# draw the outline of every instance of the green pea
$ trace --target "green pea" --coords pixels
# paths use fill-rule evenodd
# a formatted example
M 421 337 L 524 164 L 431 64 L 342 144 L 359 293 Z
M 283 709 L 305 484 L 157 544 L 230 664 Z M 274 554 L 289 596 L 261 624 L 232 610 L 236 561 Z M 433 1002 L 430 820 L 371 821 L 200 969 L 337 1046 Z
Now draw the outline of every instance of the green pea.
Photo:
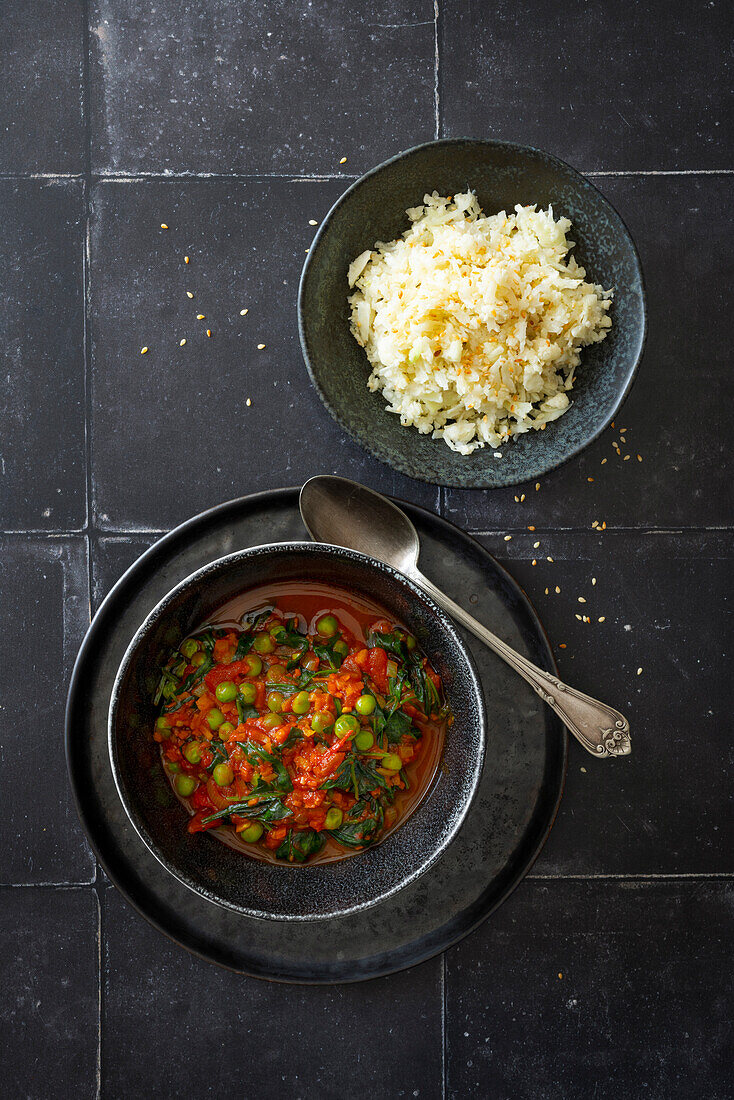
M 343 819 L 343 813 L 338 807 L 331 807 L 327 813 L 325 820 L 325 828 L 328 830 L 333 830 L 338 828 L 341 826 Z
M 259 840 L 263 833 L 263 826 L 258 823 L 253 823 L 239 833 L 240 838 L 247 843 L 255 843 Z
M 187 658 L 191 658 L 196 654 L 200 647 L 200 643 L 194 639 L 186 639 L 180 647 L 180 652 Z
M 179 795 L 185 798 L 190 797 L 194 792 L 197 786 L 197 781 L 191 776 L 184 774 L 176 775 L 175 786 Z
M 181 768 L 180 764 L 174 760 L 173 762 L 167 762 L 167 766 L 170 773 L 175 774 L 180 772 Z
M 234 772 L 230 765 L 222 763 L 217 765 L 213 770 L 212 774 L 215 782 L 218 786 L 222 787 L 230 785 L 234 779 Z
M 266 682 L 272 683 L 275 682 L 282 682 L 284 676 L 286 676 L 286 670 L 284 666 L 279 664 L 273 664 L 268 670 L 266 676 Z
M 386 754 L 382 759 L 381 764 L 384 769 L 395 772 L 402 770 L 402 760 L 399 755 L 392 753 L 390 754 Z
M 284 629 L 284 625 L 278 621 L 268 626 L 268 632 L 272 637 L 276 638 L 280 631 Z
M 273 652 L 276 648 L 276 644 L 270 635 L 266 633 L 259 633 L 254 636 L 253 647 L 258 654 L 268 654 Z
M 198 764 L 201 760 L 201 749 L 199 743 L 194 741 L 185 745 L 183 752 L 184 757 L 192 764 Z
M 272 691 L 267 694 L 266 700 L 268 708 L 273 712 L 279 712 L 281 709 L 284 701 L 284 697 L 282 693 L 278 691 Z
M 254 703 L 257 696 L 257 690 L 255 685 L 249 682 L 245 682 L 240 685 L 239 689 L 240 695 L 245 704 L 250 705 Z
M 247 674 L 251 677 L 256 677 L 261 673 L 263 665 L 262 660 L 255 654 L 248 654 L 245 659 L 247 663 L 248 670 Z
M 271 730 L 276 728 L 282 724 L 282 715 L 271 713 L 263 716 L 261 720 L 262 726 L 267 730 Z
M 235 728 L 231 722 L 225 721 L 219 728 L 218 735 L 221 740 L 227 740 Z
M 233 702 L 237 693 L 237 688 L 234 682 L 230 681 L 223 681 L 216 686 L 215 693 L 217 700 L 221 702 Z
M 338 737 L 344 737 L 353 732 L 359 729 L 359 724 L 357 719 L 351 714 L 343 714 L 335 721 L 335 732 Z
M 341 639 L 334 644 L 333 649 L 334 653 L 338 654 L 343 657 L 346 657 L 349 651 L 349 648 L 346 642 Z
M 416 639 L 412 635 L 408 634 L 405 637 L 405 644 L 408 650 L 414 650 L 416 646 Z
M 305 691 L 301 691 L 295 695 L 292 701 L 292 709 L 294 713 L 302 715 L 308 712 L 310 705 L 309 694 Z
M 374 745 L 374 736 L 370 730 L 361 730 L 355 737 L 353 743 L 356 749 L 361 752 L 366 752 Z
M 314 733 L 323 733 L 333 725 L 333 717 L 330 712 L 324 711 L 315 713 L 312 717 L 310 724 Z
M 338 632 L 339 626 L 337 619 L 332 615 L 324 615 L 317 621 L 316 626 L 318 633 L 323 637 L 332 637 Z
M 206 654 L 202 651 L 197 651 L 191 658 L 191 663 L 193 667 L 199 667 L 205 663 L 206 659 Z
M 363 716 L 371 715 L 375 711 L 376 701 L 375 697 L 369 694 L 366 694 L 359 697 L 356 702 L 356 709 L 359 714 Z
M 217 730 L 225 720 L 223 713 L 218 708 L 214 708 L 209 710 L 206 716 L 207 722 L 211 730 Z

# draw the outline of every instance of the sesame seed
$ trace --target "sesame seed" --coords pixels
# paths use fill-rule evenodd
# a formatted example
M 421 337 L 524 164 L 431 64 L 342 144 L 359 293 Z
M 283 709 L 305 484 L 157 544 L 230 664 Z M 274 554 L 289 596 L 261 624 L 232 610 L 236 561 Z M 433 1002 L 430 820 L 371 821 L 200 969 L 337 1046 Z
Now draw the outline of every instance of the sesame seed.
M 586 603 L 586 599 L 583 597 L 578 597 L 578 602 L 584 604 L 582 603 Z
M 246 308 L 241 310 L 240 311 L 240 316 L 244 316 L 247 315 L 248 311 L 248 309 Z
M 345 156 L 340 159 L 339 163 L 342 164 L 346 163 L 347 159 L 347 157 Z
M 548 555 L 546 560 L 551 563 L 553 563 L 554 559 L 551 557 L 549 556 Z
M 590 623 L 591 619 L 587 616 L 583 616 L 583 621 L 587 623 Z
M 312 226 L 316 226 L 318 223 L 316 220 L 312 219 L 310 219 L 308 224 Z
M 537 564 L 537 560 L 535 559 L 533 559 L 531 564 L 533 565 L 531 566 L 536 566 Z
M 619 432 L 623 434 L 627 432 L 627 428 L 623 427 L 619 429 Z
M 169 228 L 167 224 L 163 223 L 162 222 L 160 228 L 164 230 L 166 230 Z
M 593 529 L 598 527 L 598 520 L 594 520 L 591 525 Z
M 180 346 L 182 347 L 186 344 L 186 340 L 185 338 L 180 340 Z
M 309 251 L 309 250 L 307 247 L 304 251 L 307 255 Z
M 601 529 L 604 530 L 605 530 L 607 526 L 606 521 L 603 521 L 601 525 Z
M 249 398 L 247 398 L 246 402 L 246 406 L 249 407 L 251 406 L 251 399 Z
M 549 590 L 546 586 L 545 590 L 544 590 L 546 595 L 547 595 L 549 594 Z
M 631 456 L 628 454 L 624 456 L 623 461 L 627 461 L 629 460 Z
M 494 457 L 500 459 L 502 458 L 502 453 L 500 452 L 494 452 Z
M 188 255 L 187 254 L 184 258 L 185 265 L 190 263 L 190 259 Z
M 206 330 L 206 335 L 207 337 L 211 337 L 212 335 L 212 331 L 209 329 Z
M 598 618 L 598 622 L 601 623 L 605 622 L 606 617 L 605 616 L 601 616 Z
M 514 497 L 514 501 L 518 503 L 519 503 L 519 498 L 516 494 Z
M 561 590 L 560 586 L 555 586 L 555 592 L 558 594 L 560 594 Z
M 642 456 L 639 454 L 637 454 L 637 460 L 640 462 L 642 462 Z
M 567 645 L 564 643 L 560 643 L 558 648 L 565 649 L 567 648 Z
M 540 543 L 541 542 L 537 541 L 533 543 L 533 548 L 537 549 L 540 545 Z
M 143 355 L 147 353 L 149 349 L 147 346 L 143 346 L 141 349 L 141 355 Z
M 575 617 L 577 620 L 582 621 L 582 616 L 576 612 Z
M 607 461 L 606 457 L 601 460 L 601 465 L 605 464 Z
M 538 482 L 536 482 L 535 487 L 535 491 L 538 491 L 540 487 L 540 483 Z
M 504 537 L 504 541 L 509 541 L 513 538 L 512 537 L 511 535 L 507 535 L 505 536 Z
M 193 300 L 194 296 L 193 292 L 187 291 L 186 293 L 188 298 Z
M 594 478 L 592 477 L 588 477 L 587 480 L 589 482 L 593 482 L 594 480 Z
M 258 351 L 259 350 L 261 350 L 265 349 L 265 346 L 267 346 L 263 343 L 259 343 L 257 346 Z
M 595 586 L 597 582 L 595 577 L 593 577 L 592 576 L 591 581 L 592 586 Z
M 642 672 L 642 667 L 639 667 L 636 674 L 639 676 Z
M 611 427 L 613 428 L 615 427 L 615 423 L 613 420 L 611 423 Z
M 205 315 L 201 314 L 197 314 L 197 319 L 201 320 L 205 319 Z
M 525 494 L 523 492 L 520 497 L 520 502 L 524 502 L 525 498 Z

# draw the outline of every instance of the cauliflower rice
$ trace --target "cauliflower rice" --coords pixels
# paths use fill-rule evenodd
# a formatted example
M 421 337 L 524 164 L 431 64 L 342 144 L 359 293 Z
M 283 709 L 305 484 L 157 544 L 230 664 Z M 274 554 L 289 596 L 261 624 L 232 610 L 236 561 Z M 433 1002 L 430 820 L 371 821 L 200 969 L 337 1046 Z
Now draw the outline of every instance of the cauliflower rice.
M 400 415 L 401 424 L 442 439 L 452 449 L 466 455 L 487 444 L 495 448 L 515 435 L 543 427 L 566 412 L 581 347 L 603 340 L 610 328 L 611 291 L 585 281 L 585 272 L 568 253 L 574 243 L 565 236 L 572 225 L 566 217 L 555 220 L 552 211 L 516 205 L 514 213 L 484 216 L 472 191 L 444 199 L 435 192 L 424 197 L 423 205 L 406 210 L 412 226 L 400 239 L 364 252 L 349 266 L 351 330 L 373 367 L 367 387 L 383 393 L 389 411 Z

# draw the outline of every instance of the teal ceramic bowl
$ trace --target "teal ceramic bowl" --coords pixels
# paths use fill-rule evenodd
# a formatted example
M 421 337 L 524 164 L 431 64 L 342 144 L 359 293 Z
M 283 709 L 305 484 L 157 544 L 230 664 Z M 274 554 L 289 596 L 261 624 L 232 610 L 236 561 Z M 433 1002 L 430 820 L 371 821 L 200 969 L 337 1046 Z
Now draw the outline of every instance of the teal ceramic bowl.
M 615 416 L 631 387 L 644 345 L 646 322 L 643 276 L 637 252 L 623 220 L 591 182 L 558 158 L 532 148 L 499 141 L 441 140 L 418 146 L 379 165 L 350 186 L 332 208 L 315 237 L 304 266 L 300 284 L 298 310 L 301 345 L 309 374 L 326 408 L 343 429 L 374 456 L 408 476 L 438 484 L 467 488 L 488 488 L 512 485 L 540 476 L 574 456 L 597 437 Z M 556 217 L 563 215 L 572 221 L 571 239 L 577 242 L 572 254 L 586 268 L 588 280 L 615 289 L 611 331 L 603 342 L 584 349 L 568 412 L 544 430 L 527 433 L 502 446 L 499 460 L 488 446 L 465 457 L 450 450 L 445 443 L 400 425 L 399 417 L 386 411 L 382 395 L 368 392 L 366 384 L 370 371 L 367 357 L 350 333 L 347 273 L 350 262 L 377 241 L 397 239 L 409 226 L 406 209 L 420 204 L 427 191 L 450 195 L 472 188 L 485 214 L 512 210 L 518 204 L 552 205 Z

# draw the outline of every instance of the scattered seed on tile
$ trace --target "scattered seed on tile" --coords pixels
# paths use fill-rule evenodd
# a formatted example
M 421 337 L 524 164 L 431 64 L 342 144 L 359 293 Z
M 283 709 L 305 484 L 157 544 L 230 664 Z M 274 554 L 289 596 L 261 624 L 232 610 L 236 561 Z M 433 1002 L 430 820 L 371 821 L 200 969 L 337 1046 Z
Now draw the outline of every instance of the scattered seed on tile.
M 559 646 L 559 648 L 564 649 L 568 648 L 567 647 L 566 643 L 560 643 Z
M 163 223 L 162 222 L 160 228 L 164 230 L 166 230 L 169 228 L 167 224 Z
M 628 454 L 623 457 L 623 461 L 627 461 L 629 460 L 631 456 Z
M 197 314 L 197 319 L 199 320 L 203 320 L 205 319 L 205 315 L 201 314 Z
M 516 494 L 514 497 L 514 501 L 518 503 L 519 503 L 519 498 Z
M 597 528 L 598 526 L 598 520 L 593 520 L 591 526 L 593 528 Z
M 250 398 L 247 398 L 246 402 L 246 406 L 250 407 L 252 403 Z
M 562 593 L 561 592 L 561 590 L 560 586 L 555 586 L 555 592 L 558 594 Z
M 602 616 L 598 618 L 598 622 L 601 623 L 605 622 L 606 618 L 605 616 Z
M 504 541 L 509 541 L 513 538 L 512 537 L 511 535 L 507 535 L 505 536 L 504 537 Z
M 346 157 L 342 157 L 339 162 L 341 164 L 343 164 L 347 162 L 347 157 L 345 156 Z
M 536 541 L 533 545 L 533 548 L 537 549 L 540 545 L 540 541 Z
M 594 478 L 592 477 L 587 477 L 587 481 L 589 482 L 593 482 L 594 480 Z
M 549 589 L 546 587 L 544 591 L 547 596 L 549 593 Z
M 529 525 L 527 529 L 532 532 L 534 532 L 536 529 L 534 525 Z
M 583 597 L 579 597 L 577 598 L 579 603 L 586 603 L 586 599 Z
M 605 464 L 607 461 L 606 457 L 601 460 L 601 465 Z
M 548 555 L 546 560 L 551 563 L 555 562 L 553 561 L 555 560 L 551 557 L 549 556 Z
M 266 345 L 264 343 L 259 343 L 257 346 L 258 351 L 259 350 L 261 350 L 265 349 Z
M 194 293 L 193 292 L 187 291 L 186 293 L 188 298 L 191 299 L 195 298 L 194 297 Z
M 209 329 L 206 330 L 206 335 L 207 337 L 211 337 L 212 335 L 212 331 Z
M 540 483 L 538 482 L 536 482 L 535 487 L 535 491 L 538 491 L 540 487 Z
M 577 620 L 582 621 L 582 616 L 576 612 L 575 617 Z
M 312 219 L 310 219 L 308 224 L 312 226 L 316 226 L 318 223 L 316 220 Z
M 183 347 L 186 343 L 187 342 L 185 338 L 180 340 L 180 346 Z
M 244 316 L 247 315 L 248 311 L 248 309 L 246 308 L 241 310 L 240 311 L 240 316 Z
M 188 255 L 187 254 L 184 258 L 185 265 L 190 263 L 190 259 Z
M 639 676 L 642 672 L 642 667 L 639 667 L 636 674 Z
M 592 586 L 595 586 L 597 582 L 595 577 L 593 577 L 592 576 L 591 581 Z
M 533 567 L 537 565 L 537 560 L 535 559 L 533 559 L 531 563 Z
M 143 346 L 141 349 L 141 355 L 147 354 L 149 350 L 148 346 Z

